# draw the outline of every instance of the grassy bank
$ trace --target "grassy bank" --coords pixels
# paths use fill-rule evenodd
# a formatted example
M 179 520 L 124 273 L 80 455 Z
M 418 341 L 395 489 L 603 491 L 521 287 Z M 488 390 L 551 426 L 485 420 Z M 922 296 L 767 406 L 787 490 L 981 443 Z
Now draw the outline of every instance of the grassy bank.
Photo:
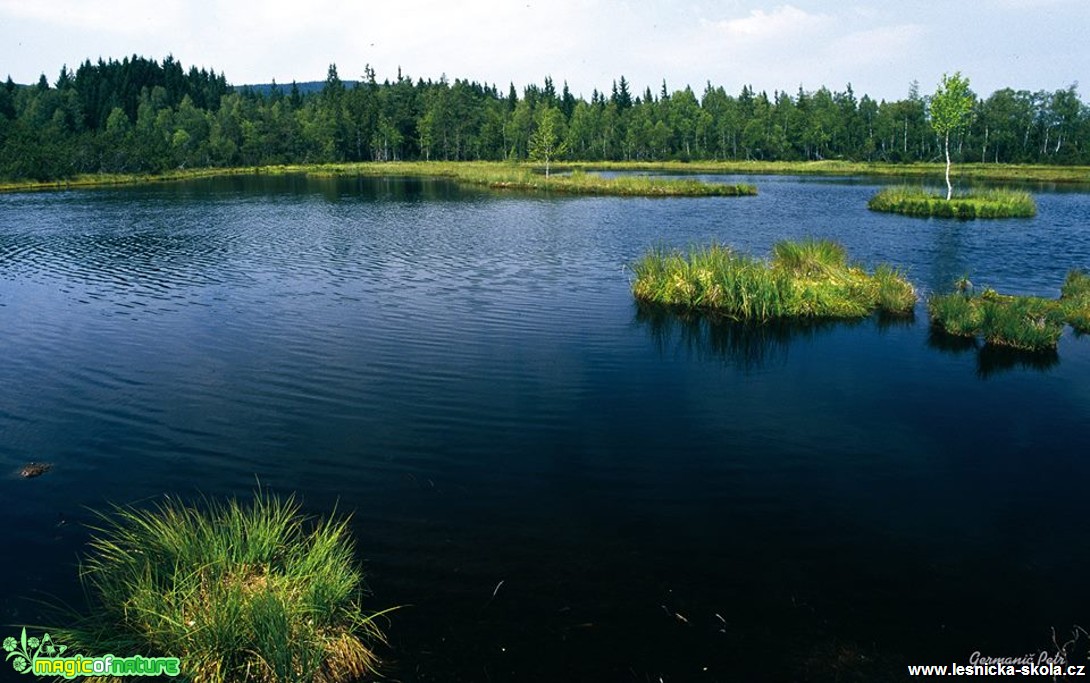
M 829 160 L 800 162 L 778 161 L 728 161 L 658 162 L 574 162 L 566 166 L 602 170 L 632 171 L 637 170 L 676 173 L 696 172 L 724 174 L 850 176 L 868 176 L 910 178 L 944 178 L 945 165 L 941 163 L 908 163 L 858 162 Z M 1090 166 L 1074 166 L 960 163 L 954 167 L 953 177 L 961 179 L 998 181 L 1090 184 Z
M 376 659 L 367 643 L 383 638 L 372 615 L 365 615 L 360 606 L 362 581 L 345 521 L 328 520 L 312 524 L 300 517 L 298 504 L 259 492 L 252 506 L 211 504 L 205 512 L 170 499 L 152 511 L 119 508 L 105 517 L 83 567 L 83 579 L 91 602 L 91 613 L 67 620 L 64 628 L 50 629 L 56 642 L 62 642 L 74 653 L 179 657 L 185 679 L 212 683 L 242 681 L 302 681 L 318 683 L 353 681 L 374 670 Z
M 607 178 L 582 168 L 569 169 L 571 173 L 553 174 L 547 179 L 536 165 L 489 162 L 388 162 L 274 166 L 253 168 L 180 170 L 157 175 L 104 175 L 82 176 L 66 181 L 41 183 L 27 182 L 0 184 L 0 191 L 41 190 L 164 182 L 234 175 L 277 175 L 300 174 L 318 177 L 363 176 L 380 177 L 421 177 L 446 178 L 456 182 L 499 190 L 621 196 L 673 197 L 690 196 L 748 196 L 757 194 L 757 189 L 751 184 L 709 183 L 694 179 L 673 179 L 642 175 L 629 175 Z
M 216 177 L 251 175 L 259 173 L 260 169 L 248 167 L 238 168 L 209 168 L 176 170 L 159 174 L 111 173 L 81 175 L 61 180 L 49 181 L 35 181 L 31 180 L 9 181 L 0 180 L 0 192 L 41 191 L 138 185 Z
M 186 169 L 159 174 L 100 174 L 81 176 L 61 181 L 40 182 L 30 181 L 0 182 L 0 191 L 19 191 L 124 185 L 232 175 L 248 175 L 258 173 L 305 173 L 319 175 L 349 175 L 447 177 L 474 183 L 472 177 L 477 176 L 477 185 L 512 181 L 487 177 L 492 169 L 522 169 L 528 173 L 538 168 L 534 165 L 493 162 L 400 162 L 378 163 L 362 163 L 226 168 Z M 902 164 L 837 161 L 788 162 L 735 161 L 697 161 L 693 162 L 573 162 L 556 165 L 557 170 L 683 173 L 855 176 L 869 176 L 911 178 L 942 178 L 944 171 L 944 164 Z M 958 164 L 955 168 L 956 178 L 1009 182 L 1090 183 L 1090 167 L 992 164 Z M 536 184 L 537 178 L 523 179 L 521 173 L 513 180 Z
M 989 288 L 977 293 L 968 290 L 929 297 L 928 306 L 933 325 L 950 335 L 969 338 L 982 337 L 986 343 L 1026 351 L 1041 351 L 1055 349 L 1065 324 L 1070 324 L 1079 334 L 1090 332 L 1090 276 L 1085 271 L 1073 270 L 1068 274 L 1059 299 L 1046 299 L 1041 297 L 1002 295 Z
M 879 266 L 871 273 L 856 265 L 849 264 L 843 246 L 831 241 L 810 239 L 798 242 L 783 241 L 774 245 L 771 260 L 765 261 L 716 245 L 692 250 L 688 252 L 653 250 L 634 265 L 633 294 L 638 300 L 686 310 L 701 310 L 739 320 L 760 321 L 797 318 L 859 318 L 877 309 L 895 313 L 911 313 L 916 301 L 915 291 L 902 275 L 889 266 Z
M 917 188 L 903 186 L 883 189 L 868 201 L 868 208 L 875 211 L 898 213 L 913 216 L 929 216 L 965 219 L 987 218 L 1030 217 L 1036 215 L 1036 204 L 1028 192 L 996 189 L 960 196 L 947 200 L 944 196 Z

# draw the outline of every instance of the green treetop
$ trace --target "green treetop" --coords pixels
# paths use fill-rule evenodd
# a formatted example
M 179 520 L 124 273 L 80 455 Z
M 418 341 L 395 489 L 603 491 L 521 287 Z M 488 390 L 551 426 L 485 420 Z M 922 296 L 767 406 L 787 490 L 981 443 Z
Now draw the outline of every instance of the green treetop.
M 960 72 L 956 72 L 951 76 L 943 75 L 941 84 L 930 101 L 931 124 L 936 133 L 943 138 L 946 164 L 947 201 L 952 198 L 952 185 L 950 179 L 950 134 L 966 124 L 972 109 L 975 97 L 969 89 L 969 80 L 961 76 Z
M 529 152 L 532 159 L 544 161 L 546 174 L 546 183 L 549 178 L 551 160 L 563 155 L 566 150 L 566 145 L 562 141 L 563 117 L 559 110 L 546 104 L 540 109 L 536 128 L 529 140 Z

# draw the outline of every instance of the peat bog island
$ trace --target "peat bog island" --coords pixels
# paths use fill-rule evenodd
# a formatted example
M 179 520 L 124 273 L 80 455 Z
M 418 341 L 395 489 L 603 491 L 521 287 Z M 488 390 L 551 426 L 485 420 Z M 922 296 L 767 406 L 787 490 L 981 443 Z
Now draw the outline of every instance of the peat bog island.
M 907 666 L 1025 656 L 1063 666 L 1087 661 L 1086 516 L 1080 491 L 1090 475 L 1090 343 L 1090 111 L 1073 86 L 1052 92 L 1005 89 L 978 95 L 959 71 L 895 101 L 823 87 L 791 93 L 719 86 L 637 89 L 624 76 L 586 98 L 562 81 L 508 88 L 461 78 L 341 78 L 334 64 L 321 82 L 235 86 L 214 69 L 136 56 L 63 66 L 55 79 L 0 84 L 0 325 L 6 337 L 0 403 L 0 502 L 16 561 L 1 570 L 4 665 L 17 675 L 115 680 L 150 674 L 197 683 L 488 680 L 902 680 Z

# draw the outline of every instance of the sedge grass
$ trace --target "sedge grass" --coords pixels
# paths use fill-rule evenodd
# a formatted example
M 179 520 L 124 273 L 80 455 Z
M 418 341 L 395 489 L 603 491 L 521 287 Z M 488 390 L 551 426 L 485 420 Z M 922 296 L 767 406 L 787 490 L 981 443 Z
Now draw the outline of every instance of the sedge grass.
M 181 658 L 182 675 L 195 683 L 280 682 L 332 683 L 357 680 L 374 671 L 377 661 L 369 644 L 383 639 L 374 614 L 366 615 L 360 606 L 362 579 L 345 519 L 306 520 L 292 497 L 284 500 L 258 490 L 252 505 L 208 503 L 204 511 L 169 498 L 151 511 L 120 507 L 103 516 L 81 574 L 91 605 L 90 615 L 75 615 L 65 627 L 51 630 L 74 651 L 92 655 L 110 653 Z
M 986 343 L 1013 349 L 1029 351 L 1055 350 L 1065 324 L 1069 324 L 1078 333 L 1090 332 L 1090 276 L 1085 271 L 1073 270 L 1068 275 L 1058 300 L 1039 297 L 1002 295 L 989 288 L 977 293 L 966 291 L 932 295 L 927 303 L 933 326 L 951 335 L 970 338 L 982 337 Z
M 1074 269 L 1069 272 L 1061 289 L 1061 300 L 1075 301 L 1090 300 L 1090 273 L 1081 269 Z
M 755 175 L 873 176 L 908 178 L 941 178 L 944 174 L 945 164 L 917 163 L 856 162 L 838 160 L 808 161 L 750 161 L 564 162 L 563 168 L 572 169 L 641 172 L 693 173 Z M 450 175 L 442 167 L 466 165 L 517 166 L 508 162 L 365 162 L 352 164 L 340 164 L 182 169 L 156 174 L 87 174 L 57 181 L 0 180 L 0 192 L 137 184 L 217 176 L 288 172 L 320 172 L 331 167 L 354 168 L 353 173 L 373 175 L 406 175 L 404 169 L 413 168 L 413 174 L 430 177 Z M 1090 175 L 1090 166 L 1070 166 L 979 163 L 962 163 L 955 168 L 958 178 L 993 181 L 1086 184 Z
M 945 163 L 921 163 L 857 162 L 840 160 L 802 161 L 771 161 L 739 160 L 735 161 L 718 161 L 604 162 L 569 162 L 565 166 L 592 169 L 631 171 L 638 170 L 679 173 L 692 172 L 720 174 L 766 175 L 863 176 L 942 179 L 945 174 Z M 991 181 L 1084 184 L 1090 176 L 1090 166 L 1071 166 L 994 163 L 960 163 L 955 168 L 958 178 Z
M 916 301 L 915 290 L 900 273 L 886 265 L 869 274 L 861 267 L 849 264 L 844 247 L 832 241 L 809 239 L 797 242 L 781 242 L 774 245 L 771 259 L 766 261 L 736 252 L 728 247 L 715 245 L 692 249 L 687 253 L 674 250 L 653 249 L 634 265 L 633 293 L 637 300 L 690 311 L 706 311 L 737 320 L 762 322 L 776 319 L 857 318 L 879 309 L 892 313 L 911 313 Z
M 60 181 L 0 183 L 0 191 L 67 189 L 78 187 L 112 186 L 174 181 L 236 175 L 278 175 L 299 174 L 317 177 L 337 177 L 346 176 L 447 178 L 456 182 L 498 190 L 622 196 L 665 197 L 744 196 L 756 195 L 757 189 L 751 184 L 711 183 L 689 178 L 660 178 L 647 175 L 626 175 L 607 177 L 577 167 L 568 174 L 554 174 L 546 177 L 535 164 L 495 162 L 368 162 L 290 165 L 238 168 L 176 170 L 154 175 L 140 174 L 110 174 L 86 175 Z
M 1078 334 L 1090 334 L 1090 273 L 1080 269 L 1075 269 L 1069 272 L 1061 291 L 1060 301 L 1064 308 L 1067 317 L 1067 321 Z
M 903 186 L 883 189 L 868 201 L 868 208 L 875 211 L 898 213 L 913 216 L 929 216 L 965 219 L 1018 217 L 1031 217 L 1036 215 L 1036 204 L 1028 192 L 999 189 L 994 189 L 966 195 L 956 196 L 949 200 L 940 195 L 917 188 Z
M 457 182 L 499 190 L 538 191 L 575 194 L 656 197 L 702 196 L 751 196 L 758 192 L 751 184 L 710 183 L 692 179 L 659 178 L 646 175 L 626 175 L 606 177 L 577 168 L 566 174 L 553 174 L 547 177 L 539 172 L 535 165 L 519 163 L 473 162 L 390 162 L 386 163 L 335 164 L 305 169 L 308 174 L 326 176 L 349 175 L 441 177 L 449 178 Z
M 1027 297 L 1017 296 L 1006 300 L 1000 299 L 986 300 L 982 310 L 981 330 L 986 343 L 1018 349 L 1033 351 L 1055 348 L 1062 333 L 1064 321 L 1062 314 L 1052 302 L 1038 297 Z

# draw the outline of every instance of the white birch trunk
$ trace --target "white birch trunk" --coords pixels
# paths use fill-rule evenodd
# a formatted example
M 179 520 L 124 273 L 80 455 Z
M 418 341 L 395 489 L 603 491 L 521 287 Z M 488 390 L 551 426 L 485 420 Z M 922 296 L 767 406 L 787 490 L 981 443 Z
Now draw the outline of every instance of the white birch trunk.
M 950 178 L 950 171 L 951 165 L 949 145 L 949 131 L 945 136 L 944 141 L 946 164 L 945 178 L 948 191 L 946 199 L 950 201 L 952 197 L 952 186 Z

